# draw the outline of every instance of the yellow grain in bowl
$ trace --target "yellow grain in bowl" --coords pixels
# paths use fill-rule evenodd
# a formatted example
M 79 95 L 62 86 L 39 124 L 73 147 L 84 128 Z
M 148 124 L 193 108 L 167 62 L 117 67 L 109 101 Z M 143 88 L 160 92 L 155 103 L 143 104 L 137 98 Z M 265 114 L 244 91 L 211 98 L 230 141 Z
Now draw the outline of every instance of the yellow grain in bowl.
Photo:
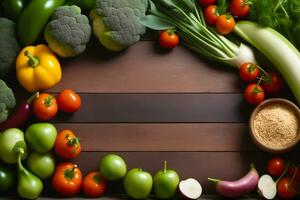
M 276 104 L 272 105 L 268 105 L 258 112 L 254 119 L 253 125 L 255 137 L 263 144 L 271 148 L 278 147 L 283 147 L 293 142 L 297 138 L 298 130 L 298 119 L 296 114 L 293 109 L 285 105 L 281 104 Z

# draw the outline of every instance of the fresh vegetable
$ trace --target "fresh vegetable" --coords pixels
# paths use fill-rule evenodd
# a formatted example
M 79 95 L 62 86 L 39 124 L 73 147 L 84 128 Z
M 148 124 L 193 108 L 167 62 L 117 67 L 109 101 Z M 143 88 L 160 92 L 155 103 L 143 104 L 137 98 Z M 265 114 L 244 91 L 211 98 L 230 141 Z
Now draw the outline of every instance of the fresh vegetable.
M 96 4 L 96 0 L 69 0 L 67 3 L 67 5 L 74 5 L 78 6 L 82 9 L 84 10 L 82 11 L 88 12 L 94 8 L 95 8 Z
M 266 76 L 264 80 L 262 82 L 262 86 L 266 92 L 273 95 L 278 93 L 279 92 L 283 89 L 284 83 L 283 79 L 279 73 L 275 72 L 268 72 L 268 75 L 270 76 Z
M 148 6 L 148 0 L 117 0 L 113 1 L 109 0 L 96 0 L 96 8 L 91 11 L 90 16 L 93 26 L 93 31 L 95 35 L 99 40 L 102 45 L 108 49 L 114 51 L 119 51 L 124 49 L 134 44 L 140 40 L 140 35 L 142 35 L 146 32 L 146 28 L 140 23 L 139 18 L 145 16 L 145 13 Z
M 126 175 L 127 169 L 126 163 L 125 162 L 121 156 L 113 154 L 107 154 L 109 155 L 104 156 L 100 162 L 100 172 L 107 180 L 114 181 L 118 180 L 122 178 Z
M 54 172 L 55 168 L 55 163 L 54 156 L 50 153 L 45 154 L 41 154 L 36 152 L 33 152 L 28 156 L 27 161 L 27 165 L 31 172 L 32 172 L 42 179 L 42 180 L 50 178 Z
M 300 68 L 300 52 L 284 37 L 272 28 L 268 28 L 260 26 L 256 23 L 247 21 L 242 21 L 237 23 L 235 27 L 235 33 L 243 38 L 253 45 L 265 55 L 274 65 L 281 74 L 286 81 L 293 93 L 299 104 L 300 102 L 300 78 L 299 74 Z
M 58 94 L 57 99 L 58 106 L 59 110 L 63 111 L 64 112 L 71 113 L 75 112 L 79 110 L 81 106 L 81 99 L 79 95 L 73 91 L 69 89 L 65 89 Z
M 258 183 L 259 177 L 258 173 L 252 164 L 250 170 L 245 176 L 238 180 L 234 181 L 223 181 L 221 180 L 208 178 L 208 180 L 212 181 L 216 183 L 216 189 L 219 194 L 224 197 L 231 198 L 237 198 L 247 194 L 256 189 Z
M 39 90 L 49 89 L 54 86 L 60 81 L 62 76 L 62 72 L 60 64 L 54 53 L 45 45 L 40 45 L 36 46 L 29 46 L 23 49 L 19 54 L 17 58 L 16 67 L 17 77 L 20 83 L 24 88 L 30 92 L 35 92 Z
M 57 135 L 57 132 L 56 127 L 49 123 L 35 123 L 28 127 L 26 131 L 25 136 L 26 140 L 30 146 L 32 150 L 36 151 L 36 152 L 44 154 L 44 153 L 48 153 L 54 146 Z
M 248 82 L 253 81 L 258 77 L 260 72 L 259 73 L 259 69 L 256 64 L 250 63 L 244 63 L 241 67 L 239 73 L 242 80 Z
M 12 114 L 10 114 L 8 118 L 4 122 L 0 124 L 0 131 L 3 131 L 10 128 L 18 128 L 20 127 L 28 120 L 32 113 L 32 108 L 31 104 L 33 100 L 39 96 L 39 93 L 37 92 L 29 98 L 28 99 L 21 102 Z
M 0 159 L 6 163 L 13 164 L 18 162 L 18 154 L 15 152 L 15 148 L 18 146 L 22 145 L 22 155 L 21 159 L 25 159 L 27 156 L 27 145 L 24 138 L 24 134 L 21 130 L 14 128 L 10 128 L 12 129 L 8 129 L 1 134 L 0 135 Z
M 5 82 L 0 79 L 0 123 L 4 122 L 8 117 L 10 111 L 15 107 L 16 103 L 15 97 L 13 91 L 7 86 Z
M 244 92 L 244 97 L 246 101 L 252 105 L 257 105 L 261 103 L 261 102 L 265 100 L 265 93 L 261 86 L 254 83 L 250 83 L 246 88 Z
M 2 163 L 0 163 L 0 196 L 8 190 L 12 188 L 15 183 L 15 173 L 10 166 L 5 165 Z
M 82 174 L 80 170 L 76 164 L 70 163 L 60 163 L 56 168 L 55 172 L 52 178 L 52 185 L 55 191 L 65 197 L 70 197 L 74 196 L 79 193 L 82 185 Z
M 4 77 L 10 72 L 14 69 L 15 59 L 20 49 L 16 36 L 15 23 L 12 21 L 8 19 L 4 18 L 0 18 L 0 25 L 1 29 L 0 30 L 0 34 L 2 39 L 0 41 L 0 78 Z
M 35 115 L 38 119 L 46 121 L 46 120 L 50 120 L 54 117 L 56 116 L 58 109 L 57 103 L 55 97 L 52 95 L 45 93 L 41 93 L 38 98 L 34 100 L 33 105 L 33 111 Z
M 43 190 L 43 182 L 36 176 L 30 172 L 30 171 L 23 167 L 21 160 L 21 157 L 24 152 L 23 145 L 19 145 L 18 147 L 14 149 L 16 153 L 17 151 L 18 153 L 18 182 L 17 189 L 19 196 L 25 199 L 37 199 L 40 195 Z
M 37 40 L 39 36 L 42 32 L 47 23 L 55 9 L 61 6 L 65 3 L 65 0 L 31 0 L 26 7 L 19 18 L 17 25 L 17 32 L 18 38 L 23 46 L 32 45 Z
M 199 4 L 203 6 L 207 6 L 211 5 L 216 4 L 217 0 L 199 0 Z
M 182 194 L 185 199 L 199 199 L 202 193 L 202 187 L 199 182 L 195 179 L 191 178 L 188 179 L 180 181 L 179 186 L 179 190 L 181 194 Z
M 231 0 L 230 5 L 230 12 L 233 16 L 241 18 L 247 17 L 250 11 L 250 0 Z
M 203 13 L 204 15 L 205 22 L 209 25 L 216 25 L 216 23 L 218 19 L 219 15 L 218 10 L 216 5 L 209 5 L 209 6 L 205 8 Z
M 131 169 L 127 174 L 124 179 L 124 186 L 126 193 L 131 197 L 129 198 L 138 199 L 144 199 L 148 197 L 152 189 L 153 182 L 151 174 L 148 173 L 148 172 L 141 170 L 143 169 L 133 168 L 135 169 Z
M 213 29 L 207 26 L 203 17 L 202 7 L 196 2 L 192 0 L 171 0 L 173 1 L 165 0 L 152 0 L 148 11 L 149 15 L 141 18 L 140 21 L 146 26 L 152 29 L 157 30 L 175 29 L 181 40 L 181 44 L 193 50 L 205 58 L 221 62 L 239 69 L 243 63 L 248 62 L 256 63 L 253 51 L 247 46 L 243 44 L 238 45 L 230 41 L 230 40 L 219 34 Z
M 274 177 L 280 177 L 284 172 L 286 168 L 286 163 L 284 159 L 282 158 L 276 157 L 272 159 L 268 162 L 267 169 L 268 174 L 269 174 Z
M 54 149 L 55 149 L 56 154 L 63 158 L 68 159 L 72 159 L 76 157 L 80 154 L 81 150 L 81 145 L 78 138 L 75 135 L 71 130 L 62 130 L 58 135 L 56 140 Z
M 21 13 L 25 7 L 28 1 L 29 0 L 3 0 L 2 5 L 1 3 L 3 14 L 4 12 L 4 16 L 14 21 L 17 21 Z
M 94 198 L 102 196 L 105 192 L 107 188 L 107 181 L 101 176 L 99 172 L 91 172 L 86 176 L 84 177 L 83 182 L 82 188 L 84 193 L 87 197 Z
M 89 19 L 84 15 L 81 14 L 81 10 L 79 7 L 72 5 L 74 6 L 63 6 L 56 9 L 53 14 L 51 21 L 47 25 L 44 32 L 45 39 L 49 45 L 50 49 L 60 56 L 63 57 L 73 57 L 78 55 L 84 52 L 86 48 L 86 45 L 89 41 L 91 37 L 91 27 L 89 23 Z
M 180 40 L 177 34 L 172 30 L 165 30 L 167 31 L 162 31 L 159 36 L 159 42 L 160 46 L 167 49 L 171 49 L 177 46 L 178 45 Z
M 270 175 L 264 174 L 266 175 L 261 176 L 258 182 L 258 193 L 264 198 L 270 200 L 275 198 L 277 193 L 276 183 L 272 178 Z
M 288 177 L 289 177 L 297 182 L 300 182 L 300 167 L 295 165 L 291 165 L 293 166 L 290 166 L 287 172 Z
M 228 15 L 222 14 L 224 15 L 220 15 L 217 19 L 216 24 L 216 28 L 219 33 L 223 35 L 225 35 L 229 34 L 233 31 L 235 26 L 235 22 L 234 18 L 230 15 L 226 14 Z
M 167 163 L 165 160 L 164 165 L 164 169 L 157 172 L 154 177 L 153 181 L 154 185 L 154 190 L 156 197 L 158 197 L 160 199 L 169 199 L 173 197 L 176 193 L 178 188 L 179 182 L 180 181 L 179 176 L 176 171 L 168 169 L 167 168 Z
M 277 188 L 279 197 L 283 199 L 294 199 L 296 195 L 295 191 L 292 189 L 291 184 L 291 180 L 287 177 L 285 177 L 280 180 L 279 181 L 277 184 Z

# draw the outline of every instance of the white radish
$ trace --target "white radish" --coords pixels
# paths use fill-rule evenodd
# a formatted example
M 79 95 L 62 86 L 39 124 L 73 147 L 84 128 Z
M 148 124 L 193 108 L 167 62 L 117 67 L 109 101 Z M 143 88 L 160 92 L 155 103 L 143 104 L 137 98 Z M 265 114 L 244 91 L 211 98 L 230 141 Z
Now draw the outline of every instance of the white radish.
M 266 199 L 270 200 L 275 198 L 275 197 L 277 193 L 276 183 L 270 175 L 264 174 L 266 175 L 261 176 L 258 182 L 258 191 L 260 195 Z
M 191 178 L 184 180 L 179 183 L 179 190 L 184 197 L 188 199 L 197 199 L 201 196 L 202 192 L 202 188 L 200 183 L 195 179 Z

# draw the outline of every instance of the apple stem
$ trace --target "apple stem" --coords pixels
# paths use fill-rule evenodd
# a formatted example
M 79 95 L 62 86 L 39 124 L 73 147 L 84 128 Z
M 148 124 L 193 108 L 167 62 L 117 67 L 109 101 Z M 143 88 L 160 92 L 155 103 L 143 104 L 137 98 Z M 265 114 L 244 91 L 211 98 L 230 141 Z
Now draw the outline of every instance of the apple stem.
M 216 183 L 220 182 L 220 180 L 218 179 L 208 178 L 208 180 Z
M 166 173 L 167 171 L 167 161 L 165 159 L 164 164 L 164 168 L 163 172 Z

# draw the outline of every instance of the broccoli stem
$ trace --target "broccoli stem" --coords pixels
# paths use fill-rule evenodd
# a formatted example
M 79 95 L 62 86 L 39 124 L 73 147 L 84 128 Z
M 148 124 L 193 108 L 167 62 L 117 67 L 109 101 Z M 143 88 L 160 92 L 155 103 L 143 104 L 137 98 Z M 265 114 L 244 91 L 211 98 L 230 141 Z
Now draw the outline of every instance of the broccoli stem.
M 35 67 L 39 65 L 40 64 L 40 60 L 39 58 L 32 55 L 29 51 L 25 51 L 24 55 L 29 59 L 27 63 L 29 66 L 34 68 Z

